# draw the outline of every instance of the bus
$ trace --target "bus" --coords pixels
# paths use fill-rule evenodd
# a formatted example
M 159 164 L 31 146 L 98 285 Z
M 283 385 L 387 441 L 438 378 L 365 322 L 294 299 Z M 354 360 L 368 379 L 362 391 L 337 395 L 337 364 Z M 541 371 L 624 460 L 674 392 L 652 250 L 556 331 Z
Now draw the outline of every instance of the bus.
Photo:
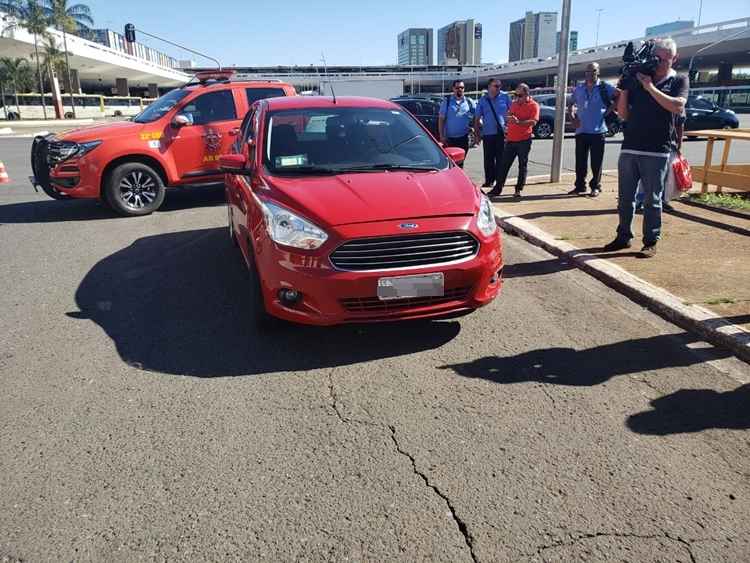
M 154 100 L 149 98 L 94 95 L 84 95 L 74 95 L 75 111 L 77 118 L 87 118 L 122 117 L 135 116 Z M 39 93 L 23 94 L 17 94 L 18 105 L 16 105 L 16 95 L 6 93 L 0 101 L 0 119 L 12 120 L 23 119 L 44 119 L 44 111 L 42 107 L 42 97 Z M 44 101 L 48 118 L 54 118 L 55 114 L 52 94 L 44 94 Z M 62 100 L 65 119 L 72 118 L 73 114 L 70 106 L 70 99 L 69 95 L 63 95 Z

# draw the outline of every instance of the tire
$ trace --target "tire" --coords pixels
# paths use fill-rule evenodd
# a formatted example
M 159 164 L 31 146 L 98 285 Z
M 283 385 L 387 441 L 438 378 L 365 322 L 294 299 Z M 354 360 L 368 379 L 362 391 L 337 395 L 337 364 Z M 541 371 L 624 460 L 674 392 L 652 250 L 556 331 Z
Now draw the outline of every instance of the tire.
M 551 137 L 553 133 L 554 129 L 553 124 L 547 121 L 540 121 L 535 127 L 533 131 L 535 138 L 540 139 L 546 139 Z
M 67 119 L 72 119 L 74 118 L 74 114 L 71 112 L 67 112 L 64 114 L 64 118 Z
M 110 173 L 105 181 L 104 190 L 104 197 L 111 208 L 117 213 L 124 216 L 141 216 L 150 214 L 158 209 L 163 202 L 165 195 L 165 186 L 160 176 L 154 169 L 147 165 L 139 162 L 132 162 L 119 165 Z

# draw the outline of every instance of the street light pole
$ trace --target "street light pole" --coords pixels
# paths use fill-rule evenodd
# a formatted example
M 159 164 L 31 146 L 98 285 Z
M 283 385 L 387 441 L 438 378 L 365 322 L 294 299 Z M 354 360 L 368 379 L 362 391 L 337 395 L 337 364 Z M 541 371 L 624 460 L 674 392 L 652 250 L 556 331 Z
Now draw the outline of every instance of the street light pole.
M 600 22 L 601 12 L 605 10 L 603 9 L 597 9 L 597 19 L 596 36 L 595 47 L 598 47 L 599 37 Z
M 563 0 L 559 61 L 558 70 L 558 80 L 556 96 L 556 107 L 554 127 L 553 148 L 551 174 L 551 182 L 555 183 L 560 181 L 564 135 L 564 127 L 568 71 L 569 44 L 571 0 Z
M 702 0 L 699 0 L 698 14 L 697 23 L 696 27 L 699 27 L 701 25 L 702 5 Z

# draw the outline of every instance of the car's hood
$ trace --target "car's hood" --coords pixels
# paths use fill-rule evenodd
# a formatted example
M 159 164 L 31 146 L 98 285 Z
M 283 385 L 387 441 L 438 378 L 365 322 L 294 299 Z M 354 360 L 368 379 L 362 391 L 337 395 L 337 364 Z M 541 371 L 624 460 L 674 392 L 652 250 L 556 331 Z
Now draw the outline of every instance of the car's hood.
M 144 128 L 144 124 L 137 123 L 130 121 L 119 121 L 110 123 L 85 126 L 73 129 L 56 134 L 57 139 L 77 142 L 81 142 L 133 135 L 137 135 Z
M 474 214 L 478 208 L 479 198 L 478 190 L 458 167 L 453 167 L 443 171 L 423 172 L 391 171 L 344 174 L 332 176 L 267 177 L 266 180 L 280 203 L 287 205 L 322 225 L 337 225 L 414 218 Z

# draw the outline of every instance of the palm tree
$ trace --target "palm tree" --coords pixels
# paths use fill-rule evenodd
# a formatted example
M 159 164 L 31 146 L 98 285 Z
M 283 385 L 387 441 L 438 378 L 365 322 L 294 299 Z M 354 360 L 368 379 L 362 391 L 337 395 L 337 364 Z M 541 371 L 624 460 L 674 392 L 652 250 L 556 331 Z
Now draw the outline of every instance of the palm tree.
M 35 57 L 37 68 L 37 74 L 42 101 L 42 106 L 44 118 L 47 119 L 46 106 L 44 102 L 44 89 L 40 61 L 38 46 L 38 41 L 39 37 L 45 37 L 49 35 L 47 29 L 51 23 L 47 9 L 36 0 L 0 0 L 0 10 L 4 11 L 10 15 L 19 19 L 21 26 L 34 36 Z
M 66 74 L 71 106 L 74 118 L 76 117 L 71 76 L 70 71 L 68 47 L 67 46 L 67 33 L 87 31 L 94 22 L 92 17 L 90 8 L 84 4 L 80 4 L 68 5 L 68 0 L 44 0 L 55 26 L 63 33 L 63 39 Z
M 56 76 L 60 75 L 60 71 L 65 69 L 65 62 L 64 53 L 58 48 L 57 43 L 54 37 L 50 36 L 45 39 L 43 51 L 43 63 L 48 75 L 50 85 L 50 89 L 54 91 L 54 87 L 53 84 Z
M 16 58 L 4 57 L 0 59 L 0 74 L 4 79 L 0 80 L 10 82 L 13 86 L 16 106 L 19 119 L 21 116 L 21 112 L 18 98 L 19 88 L 19 84 L 24 81 L 24 76 L 28 66 L 28 61 L 23 58 Z M 3 95 L 2 93 L 4 103 L 4 92 Z M 6 115 L 7 118 L 7 110 Z

